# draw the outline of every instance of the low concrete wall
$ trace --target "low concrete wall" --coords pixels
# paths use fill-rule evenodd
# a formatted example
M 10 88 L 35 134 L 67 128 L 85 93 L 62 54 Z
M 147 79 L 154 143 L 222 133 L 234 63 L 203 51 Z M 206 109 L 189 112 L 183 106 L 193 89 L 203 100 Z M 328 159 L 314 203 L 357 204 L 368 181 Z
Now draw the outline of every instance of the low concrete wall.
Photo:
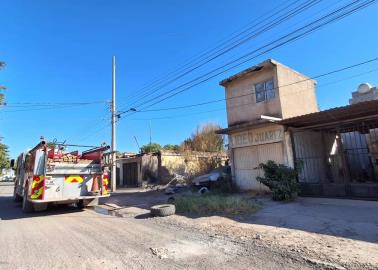
M 141 185 L 143 181 L 153 182 L 163 184 L 165 184 L 169 182 L 175 174 L 183 175 L 190 179 L 198 175 L 204 174 L 217 167 L 223 165 L 228 158 L 227 153 L 218 152 L 214 153 L 202 152 L 186 152 L 162 151 L 158 153 L 138 155 L 121 159 L 117 161 L 120 170 L 121 186 L 123 183 L 123 177 L 125 173 L 123 170 L 123 164 L 128 163 L 138 163 L 138 185 Z
M 217 167 L 223 165 L 228 158 L 227 153 L 218 152 L 214 153 L 204 152 L 195 152 L 193 151 L 180 153 L 171 151 L 163 151 L 160 153 L 159 172 L 159 179 L 161 184 L 167 183 L 171 179 L 174 174 L 178 174 L 186 176 L 190 179 L 198 175 L 204 174 Z

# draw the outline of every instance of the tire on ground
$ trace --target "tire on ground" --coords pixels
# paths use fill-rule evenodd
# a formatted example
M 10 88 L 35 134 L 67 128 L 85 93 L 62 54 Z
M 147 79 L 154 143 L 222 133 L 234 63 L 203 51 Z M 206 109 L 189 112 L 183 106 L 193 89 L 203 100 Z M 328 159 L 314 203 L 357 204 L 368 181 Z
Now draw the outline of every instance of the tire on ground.
M 156 216 L 164 217 L 165 216 L 169 216 L 175 214 L 175 205 L 171 204 L 161 204 L 163 205 L 158 205 L 152 206 L 150 210 L 151 214 L 151 215 Z
M 22 196 L 18 195 L 16 191 L 16 187 L 15 185 L 13 196 L 14 201 L 17 202 L 22 202 L 23 199 Z
M 86 203 L 85 205 L 84 200 L 80 200 L 75 203 L 75 204 L 78 209 L 82 209 L 86 207 Z

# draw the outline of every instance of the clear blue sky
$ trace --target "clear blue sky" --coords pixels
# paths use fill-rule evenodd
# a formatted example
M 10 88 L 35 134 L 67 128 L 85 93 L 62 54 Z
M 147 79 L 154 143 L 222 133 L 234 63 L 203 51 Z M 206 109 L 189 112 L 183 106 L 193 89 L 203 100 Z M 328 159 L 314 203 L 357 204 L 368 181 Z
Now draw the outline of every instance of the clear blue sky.
M 37 143 L 41 134 L 51 140 L 55 138 L 73 143 L 97 145 L 105 141 L 110 143 L 109 111 L 105 103 L 78 106 L 31 110 L 38 103 L 61 103 L 107 101 L 111 99 L 111 55 L 117 56 L 117 101 L 121 111 L 130 107 L 131 96 L 154 79 L 176 68 L 192 57 L 212 47 L 261 16 L 270 14 L 272 9 L 289 2 L 272 0 L 179 1 L 175 0 L 155 1 L 72 1 L 40 1 L 0 0 L 0 60 L 7 62 L 7 67 L 0 72 L 0 84 L 7 86 L 6 99 L 10 106 L 0 109 L 0 134 L 9 146 L 12 157 Z M 270 52 L 153 107 L 156 108 L 172 107 L 223 98 L 225 92 L 218 84 L 220 80 L 241 70 L 269 58 L 273 58 L 308 76 L 312 76 L 369 59 L 378 57 L 378 3 L 328 26 L 302 39 Z M 118 149 L 122 151 L 137 151 L 133 136 L 137 137 L 140 144 L 149 143 L 149 119 L 151 119 L 153 141 L 161 144 L 179 143 L 189 136 L 198 124 L 211 121 L 226 127 L 225 103 L 221 102 L 202 107 L 162 112 L 139 113 L 121 119 L 118 126 Z M 352 92 L 359 83 L 366 81 L 378 85 L 378 71 L 367 72 L 378 68 L 378 61 L 352 70 L 319 79 L 317 91 L 319 106 L 323 109 L 347 104 Z M 347 1 L 331 1 L 327 0 L 218 59 L 161 90 L 166 91 L 263 44 L 299 26 Z M 167 117 L 171 119 L 155 119 Z

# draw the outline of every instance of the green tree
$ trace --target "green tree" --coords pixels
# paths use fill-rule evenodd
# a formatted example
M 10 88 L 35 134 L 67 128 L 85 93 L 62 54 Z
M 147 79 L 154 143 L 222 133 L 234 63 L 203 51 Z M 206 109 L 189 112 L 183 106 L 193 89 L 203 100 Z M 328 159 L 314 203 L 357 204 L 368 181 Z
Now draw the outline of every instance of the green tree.
M 140 150 L 141 153 L 148 153 L 157 152 L 161 150 L 162 148 L 160 144 L 156 143 L 152 143 L 144 145 L 143 145 Z
M 192 134 L 190 138 L 186 139 L 182 144 L 183 150 L 200 151 L 209 152 L 215 152 L 224 150 L 224 136 L 215 132 L 220 129 L 220 125 L 213 123 L 207 123 L 197 127 L 196 131 Z
M 10 162 L 8 152 L 8 146 L 2 143 L 2 139 L 0 136 L 0 172 L 3 169 L 9 168 L 10 164 Z
M 180 151 L 180 147 L 179 145 L 167 144 L 163 146 L 163 150 L 178 151 Z

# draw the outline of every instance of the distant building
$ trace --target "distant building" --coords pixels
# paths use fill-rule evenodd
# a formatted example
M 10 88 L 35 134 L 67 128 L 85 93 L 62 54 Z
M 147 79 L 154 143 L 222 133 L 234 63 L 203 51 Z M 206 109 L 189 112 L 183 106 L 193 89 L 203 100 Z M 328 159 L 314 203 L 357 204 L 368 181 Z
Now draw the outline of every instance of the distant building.
M 247 69 L 220 82 L 225 89 L 228 127 L 218 132 L 229 135 L 230 156 L 233 174 L 236 184 L 242 189 L 262 190 L 267 188 L 256 181 L 256 177 L 263 173 L 256 168 L 259 164 L 271 160 L 293 166 L 293 158 L 290 137 L 282 125 L 278 124 L 279 120 L 319 111 L 315 91 L 315 81 L 300 73 L 271 59 L 269 59 L 253 67 Z
M 342 137 L 347 154 L 350 168 L 351 171 L 358 175 L 360 180 L 365 181 L 369 178 L 378 177 L 378 135 L 378 128 L 371 128 L 368 132 L 362 133 L 358 131 L 355 131 L 342 134 Z M 378 89 L 370 84 L 368 83 L 363 83 L 358 86 L 356 91 L 352 92 L 352 97 L 349 101 L 350 105 L 368 101 L 378 100 Z M 374 171 L 369 169 L 374 165 Z
M 363 83 L 359 85 L 357 90 L 354 92 L 352 92 L 352 99 L 349 100 L 349 104 L 355 104 L 361 102 L 374 100 L 378 100 L 378 91 L 377 87 L 374 87 L 368 83 Z
M 194 151 L 186 152 L 179 152 L 163 150 L 158 152 L 129 155 L 122 157 L 117 160 L 117 186 L 122 187 L 136 187 L 141 186 L 145 183 L 166 184 L 173 179 L 174 175 L 176 174 L 190 178 L 202 174 L 207 173 L 209 168 L 210 170 L 214 164 L 223 165 L 228 158 L 225 152 L 198 152 Z

